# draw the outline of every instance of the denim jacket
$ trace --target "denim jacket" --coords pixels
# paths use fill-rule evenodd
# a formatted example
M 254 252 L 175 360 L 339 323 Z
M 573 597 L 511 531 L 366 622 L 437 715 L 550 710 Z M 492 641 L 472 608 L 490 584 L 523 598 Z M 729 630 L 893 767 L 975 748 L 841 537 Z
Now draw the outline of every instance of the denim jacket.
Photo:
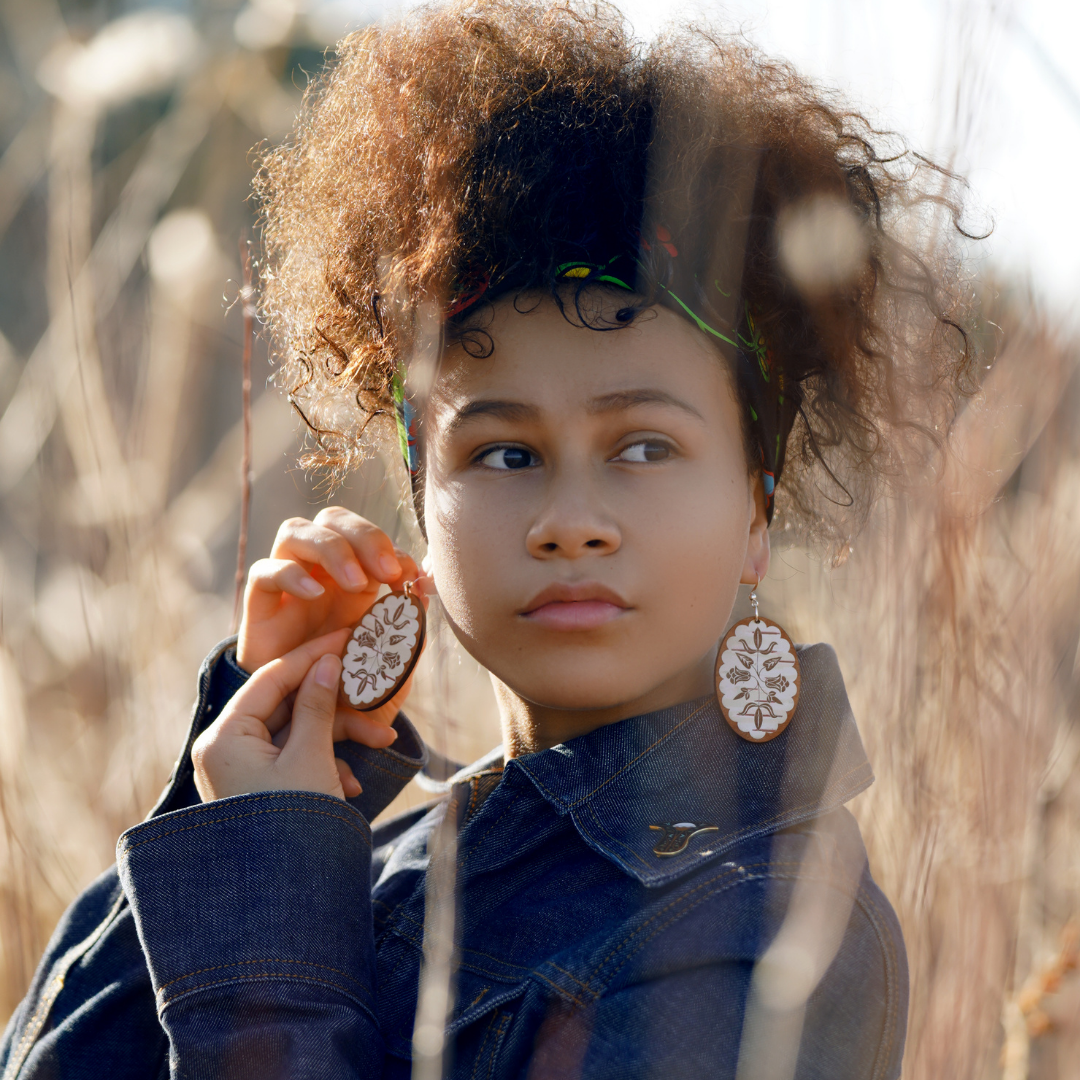
M 325 1080 L 408 1077 L 423 947 L 429 847 L 456 836 L 456 969 L 447 1028 L 446 1076 L 465 1078 L 801 1078 L 885 1080 L 899 1076 L 907 1013 L 907 961 L 897 918 L 870 876 L 858 828 L 843 804 L 873 781 L 833 653 L 825 644 L 801 648 L 802 690 L 796 714 L 784 734 L 762 745 L 744 742 L 727 727 L 713 698 L 694 701 L 604 727 L 547 750 L 504 761 L 497 751 L 453 777 L 443 798 L 372 829 L 369 823 L 429 759 L 410 721 L 399 714 L 397 742 L 385 751 L 338 743 L 364 790 L 347 801 L 308 792 L 261 792 L 200 804 L 192 779 L 190 746 L 246 678 L 226 641 L 203 664 L 192 728 L 169 785 L 149 818 L 120 837 L 117 864 L 93 883 L 66 912 L 0 1047 L 0 1079 L 55 1080 L 181 1078 Z

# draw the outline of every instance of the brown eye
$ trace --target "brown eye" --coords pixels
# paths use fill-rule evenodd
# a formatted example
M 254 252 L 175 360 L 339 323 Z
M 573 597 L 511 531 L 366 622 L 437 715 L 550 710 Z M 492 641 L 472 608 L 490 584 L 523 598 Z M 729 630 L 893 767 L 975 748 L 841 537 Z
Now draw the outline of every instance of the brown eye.
M 658 462 L 668 459 L 671 455 L 670 447 L 663 443 L 655 441 L 643 441 L 627 447 L 617 456 L 616 460 L 627 462 Z

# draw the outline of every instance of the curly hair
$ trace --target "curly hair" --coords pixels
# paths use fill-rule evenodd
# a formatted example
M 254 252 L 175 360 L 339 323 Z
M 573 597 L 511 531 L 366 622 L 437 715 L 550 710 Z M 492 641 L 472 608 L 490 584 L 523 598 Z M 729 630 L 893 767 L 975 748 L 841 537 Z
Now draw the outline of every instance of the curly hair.
M 648 48 L 633 39 L 615 7 L 571 0 L 553 6 L 510 0 L 462 0 L 417 11 L 398 24 L 348 36 L 309 90 L 293 137 L 262 156 L 255 184 L 263 212 L 262 310 L 291 400 L 310 430 L 301 464 L 326 468 L 335 480 L 369 454 L 377 418 L 393 419 L 393 376 L 416 349 L 434 310 L 441 342 L 477 331 L 475 299 L 544 288 L 561 304 L 566 293 L 554 271 L 566 259 L 625 248 L 628 236 L 649 237 L 660 222 L 676 236 L 693 282 L 716 280 L 718 293 L 698 288 L 698 306 L 735 293 L 745 298 L 799 403 L 778 500 L 780 514 L 836 544 L 851 535 L 882 488 L 940 449 L 975 361 L 954 238 L 960 235 L 960 181 L 777 61 L 764 57 L 742 39 L 695 29 L 669 35 Z M 636 306 L 619 311 L 620 326 L 653 303 L 673 303 L 664 290 L 663 245 L 641 243 Z M 819 256 L 839 236 L 848 238 L 830 261 Z M 711 309 L 710 318 L 731 326 L 733 312 Z

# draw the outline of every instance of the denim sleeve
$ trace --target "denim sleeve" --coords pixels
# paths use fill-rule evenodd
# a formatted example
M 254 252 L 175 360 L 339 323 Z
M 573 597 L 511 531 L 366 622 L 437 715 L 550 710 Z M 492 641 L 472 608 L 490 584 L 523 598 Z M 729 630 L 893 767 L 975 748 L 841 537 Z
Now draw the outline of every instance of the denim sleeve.
M 118 845 L 118 867 L 149 969 L 159 1020 L 169 1039 L 170 1077 L 240 1080 L 280 1076 L 296 1080 L 334 1080 L 381 1075 L 384 1046 L 374 1014 L 374 951 L 369 887 L 370 829 L 362 814 L 341 800 L 306 792 L 259 792 L 225 799 L 158 816 L 124 833 Z

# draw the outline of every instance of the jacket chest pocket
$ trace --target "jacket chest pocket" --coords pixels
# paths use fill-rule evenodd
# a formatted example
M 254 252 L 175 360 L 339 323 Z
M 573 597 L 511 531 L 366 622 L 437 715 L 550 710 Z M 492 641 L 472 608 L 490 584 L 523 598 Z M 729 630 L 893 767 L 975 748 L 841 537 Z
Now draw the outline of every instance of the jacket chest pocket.
M 526 992 L 527 981 L 506 982 L 471 970 L 467 962 L 456 972 L 454 991 L 455 1008 L 448 1029 L 448 1037 L 453 1043 L 451 1076 L 456 1080 L 478 1080 L 502 1076 L 496 1069 L 501 1050 L 512 1027 L 516 1001 Z M 420 934 L 410 937 L 407 924 L 403 934 L 397 925 L 381 939 L 377 952 L 378 989 L 377 996 L 380 1026 L 388 1051 L 396 1057 L 410 1059 L 412 1051 L 412 1041 L 422 954 Z

